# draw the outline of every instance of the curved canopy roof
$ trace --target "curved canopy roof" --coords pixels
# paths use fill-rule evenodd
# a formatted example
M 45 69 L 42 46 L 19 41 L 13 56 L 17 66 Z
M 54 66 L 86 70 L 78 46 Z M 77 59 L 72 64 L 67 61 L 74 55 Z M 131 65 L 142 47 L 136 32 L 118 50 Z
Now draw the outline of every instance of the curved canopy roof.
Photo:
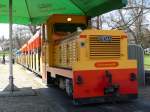
M 84 15 L 93 17 L 104 13 L 112 10 L 120 8 L 126 5 L 127 4 L 127 0 L 13 0 L 13 23 L 22 24 L 38 24 L 42 23 L 47 19 L 49 15 L 56 14 L 67 14 Z M 1 0 L 0 3 L 0 22 L 3 23 L 8 23 L 9 0 Z

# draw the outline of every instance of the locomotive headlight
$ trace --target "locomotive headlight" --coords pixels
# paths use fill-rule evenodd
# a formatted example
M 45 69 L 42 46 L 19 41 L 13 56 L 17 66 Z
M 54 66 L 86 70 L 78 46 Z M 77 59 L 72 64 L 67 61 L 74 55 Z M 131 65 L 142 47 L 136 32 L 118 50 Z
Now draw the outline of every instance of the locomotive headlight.
M 80 35 L 80 47 L 85 47 L 85 46 L 87 35 Z
M 85 46 L 85 42 L 80 42 L 80 46 L 83 47 Z
M 72 21 L 72 18 L 68 17 L 70 18 L 67 18 L 68 23 L 69 22 Z

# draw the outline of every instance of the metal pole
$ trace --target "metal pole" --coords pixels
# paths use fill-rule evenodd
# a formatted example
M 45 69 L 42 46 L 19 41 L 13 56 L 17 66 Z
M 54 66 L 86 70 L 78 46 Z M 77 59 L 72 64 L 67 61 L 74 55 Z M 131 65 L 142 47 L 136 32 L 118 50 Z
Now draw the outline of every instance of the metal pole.
M 14 89 L 13 76 L 13 71 L 12 58 L 12 0 L 9 0 L 9 81 L 10 91 L 12 91 L 13 93 Z

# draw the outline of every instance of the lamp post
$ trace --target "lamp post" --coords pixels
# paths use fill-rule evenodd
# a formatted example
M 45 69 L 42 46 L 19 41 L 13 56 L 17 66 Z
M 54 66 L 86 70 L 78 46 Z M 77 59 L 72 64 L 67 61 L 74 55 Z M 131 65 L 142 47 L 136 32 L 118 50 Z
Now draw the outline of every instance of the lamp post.
M 14 91 L 14 87 L 13 76 L 13 70 L 12 57 L 12 0 L 9 0 L 9 81 L 10 91 L 13 92 Z

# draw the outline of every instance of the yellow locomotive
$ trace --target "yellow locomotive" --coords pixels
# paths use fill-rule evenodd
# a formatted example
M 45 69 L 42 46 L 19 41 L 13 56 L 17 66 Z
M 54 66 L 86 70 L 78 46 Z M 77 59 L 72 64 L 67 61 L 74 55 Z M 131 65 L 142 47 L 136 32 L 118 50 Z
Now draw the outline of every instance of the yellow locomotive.
M 137 73 L 137 65 L 136 60 L 129 60 L 128 58 L 127 39 L 127 35 L 123 31 L 117 30 L 106 30 L 88 29 L 87 26 L 88 22 L 86 16 L 64 15 L 52 15 L 45 24 L 42 25 L 41 32 L 38 36 L 42 38 L 41 46 L 40 56 L 39 60 L 40 64 L 40 73 L 44 83 L 53 83 L 57 84 L 60 88 L 65 89 L 68 95 L 72 96 L 74 101 L 81 103 L 82 101 L 94 99 L 98 100 L 105 99 L 112 97 L 112 98 L 116 97 L 116 101 L 119 98 L 136 98 L 138 94 Z

